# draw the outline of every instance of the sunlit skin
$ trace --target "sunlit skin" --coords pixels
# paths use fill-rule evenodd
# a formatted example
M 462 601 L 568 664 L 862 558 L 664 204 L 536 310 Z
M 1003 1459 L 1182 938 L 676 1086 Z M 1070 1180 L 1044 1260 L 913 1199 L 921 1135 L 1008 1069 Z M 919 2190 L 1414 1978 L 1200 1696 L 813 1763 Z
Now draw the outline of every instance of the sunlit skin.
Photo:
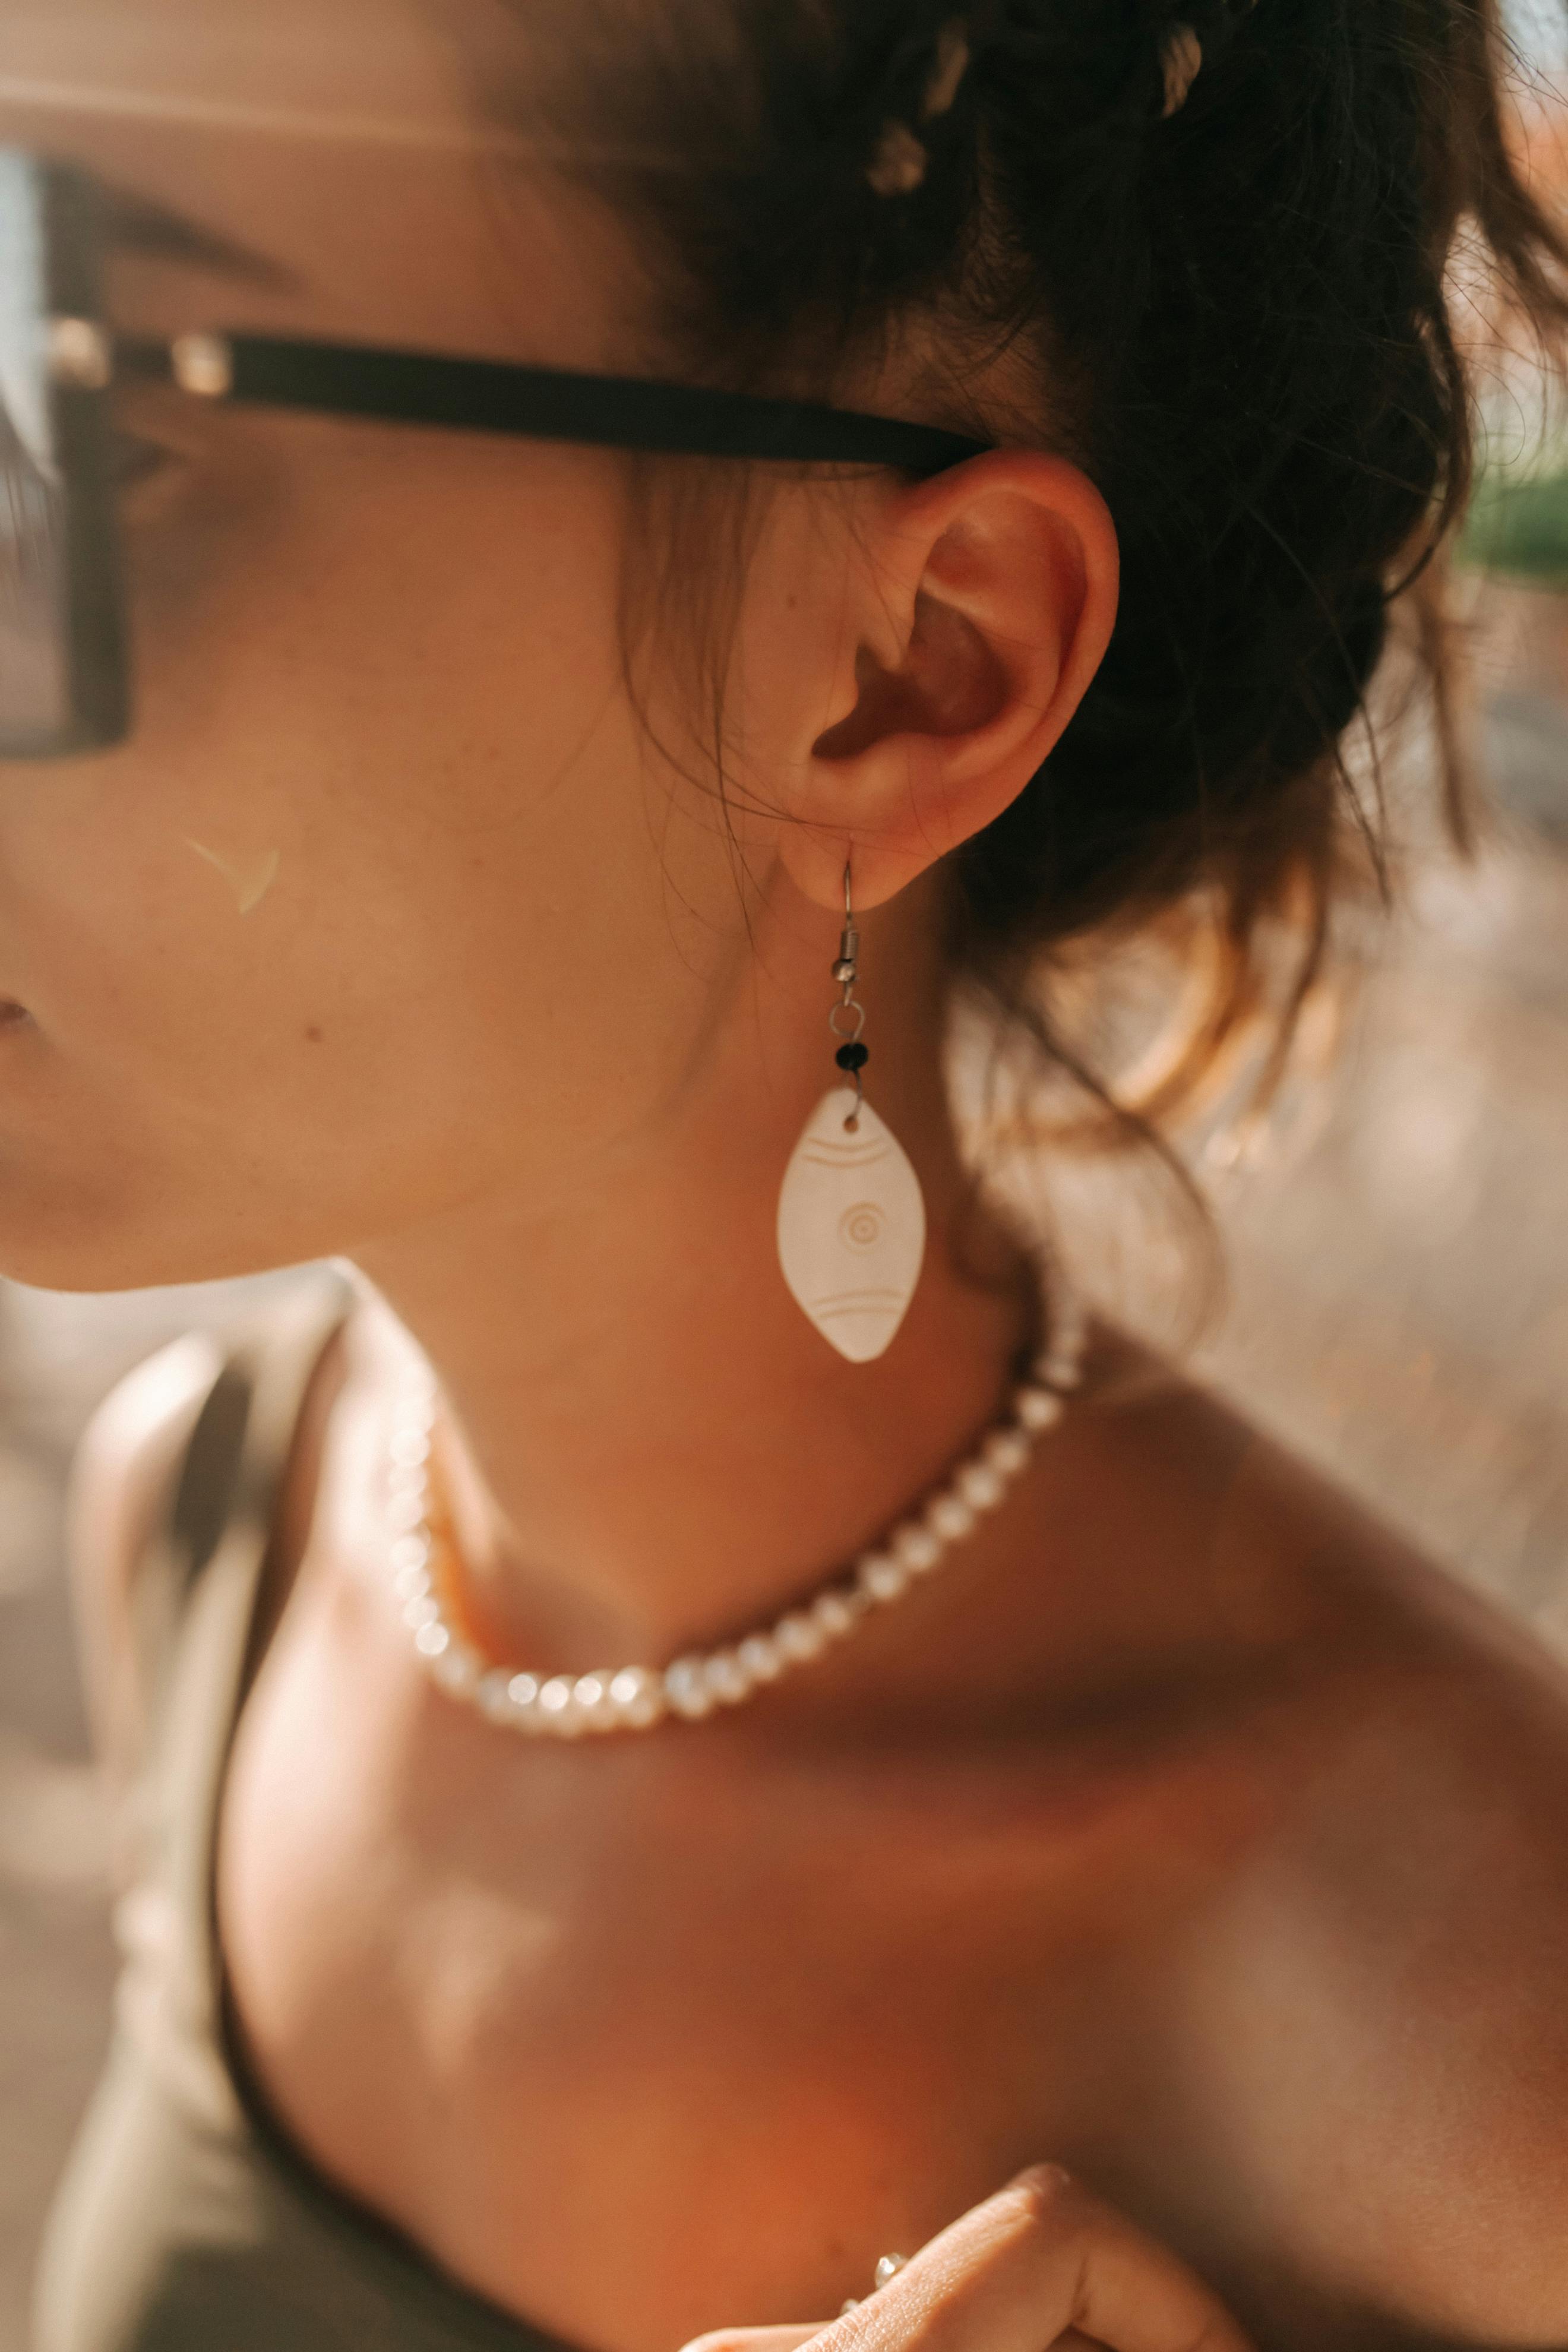
M 397 1330 L 373 1297 L 322 1367 L 290 1477 L 265 1663 L 243 1712 L 222 1813 L 219 1921 L 240 2030 L 276 2112 L 319 2167 L 498 2305 L 597 2352 L 669 2352 L 703 2329 L 818 2319 L 1033 2161 L 1060 2162 L 1193 2263 L 1270 2345 L 1372 2347 L 1398 2321 L 1427 2341 L 1568 2342 L 1567 1711 L 1559 1675 L 1205 1397 L 1105 1339 L 1100 1386 L 962 1556 L 832 1659 L 722 1720 L 584 1745 L 515 1743 L 426 1684 L 390 1600 L 375 1504 Z M 135 740 L 107 757 L 0 770 L 0 992 L 24 1009 L 0 1034 L 0 1263 L 23 1280 L 92 1290 L 351 1255 L 441 1372 L 474 1610 L 500 1654 L 587 1669 L 742 1631 L 856 1554 L 985 1426 L 1029 1322 L 1026 1286 L 998 1234 L 983 1284 L 956 1263 L 962 1172 L 942 1088 L 942 859 L 1009 803 L 1070 719 L 1115 619 L 1117 541 L 1094 486 L 1064 460 L 1007 450 L 933 479 L 779 487 L 741 594 L 734 698 L 744 786 L 728 807 L 656 753 L 626 688 L 616 624 L 626 530 L 622 466 L 602 452 L 234 411 L 143 392 L 124 423 L 183 453 L 127 497 L 141 703 Z M 642 365 L 638 279 L 617 232 L 527 154 L 479 153 L 458 54 L 411 4 L 192 0 L 56 0 L 0 30 L 0 134 L 71 155 L 267 262 L 246 269 L 125 251 L 112 289 L 125 326 L 252 325 L 591 368 Z M 777 1272 L 773 1202 L 794 1138 L 833 1073 L 826 1022 L 846 857 L 862 910 L 872 1097 L 917 1164 L 931 1211 L 931 1255 L 905 1330 L 875 1366 L 843 1365 L 802 1318 Z M 110 1743 L 131 1705 L 111 1568 L 189 1414 L 178 1368 L 124 1392 L 88 1454 L 81 1527 L 104 1559 L 89 1663 Z M 976 2292 L 953 2352 L 1026 2352 Z M 895 367 L 858 404 L 913 414 Z M 653 676 L 653 719 L 680 728 L 676 684 Z M 475 6 L 451 20 L 479 47 L 505 32 Z

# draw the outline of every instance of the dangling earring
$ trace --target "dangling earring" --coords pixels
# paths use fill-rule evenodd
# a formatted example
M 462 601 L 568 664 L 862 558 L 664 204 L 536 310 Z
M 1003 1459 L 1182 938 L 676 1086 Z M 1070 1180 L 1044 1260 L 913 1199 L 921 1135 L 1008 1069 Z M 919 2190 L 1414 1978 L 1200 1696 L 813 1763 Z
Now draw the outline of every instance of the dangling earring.
M 843 993 L 828 1015 L 829 1027 L 840 1041 L 834 1059 L 847 1079 L 826 1094 L 806 1123 L 786 1171 L 778 1203 L 777 1238 L 780 1261 L 788 1287 L 814 1326 L 841 1355 L 857 1363 L 877 1359 L 887 1349 L 901 1323 L 921 1271 L 926 1231 L 923 1197 L 917 1176 L 901 1147 L 864 1097 L 864 1072 L 870 1055 L 860 1040 L 866 1014 L 856 996 L 859 946 L 851 901 L 851 868 L 845 869 L 845 923 L 833 976 Z

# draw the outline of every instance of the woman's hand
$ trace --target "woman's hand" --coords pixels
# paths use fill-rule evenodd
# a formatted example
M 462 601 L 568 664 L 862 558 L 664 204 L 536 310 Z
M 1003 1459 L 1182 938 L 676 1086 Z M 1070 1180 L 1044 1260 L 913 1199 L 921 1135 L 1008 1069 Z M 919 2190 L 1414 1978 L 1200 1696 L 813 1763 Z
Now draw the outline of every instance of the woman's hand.
M 1212 2295 L 1183 2263 L 1052 2165 L 1031 2168 L 932 2240 L 882 2288 L 835 2322 L 710 2333 L 685 2347 L 685 2352 L 794 2352 L 808 2343 L 825 2352 L 1071 2352 L 1071 2347 L 1106 2347 L 1109 2352 L 1251 2352 L 1247 2340 Z

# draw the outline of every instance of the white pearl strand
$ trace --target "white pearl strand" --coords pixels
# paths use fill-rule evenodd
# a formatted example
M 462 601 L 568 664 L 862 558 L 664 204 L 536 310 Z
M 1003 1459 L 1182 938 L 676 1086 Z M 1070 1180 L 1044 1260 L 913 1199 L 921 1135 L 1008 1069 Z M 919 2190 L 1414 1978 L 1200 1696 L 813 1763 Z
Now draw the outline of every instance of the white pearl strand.
M 922 1507 L 816 1596 L 729 1647 L 681 1656 L 662 1671 L 641 1665 L 546 1677 L 494 1666 L 450 1623 L 432 1573 L 436 1538 L 429 1525 L 428 1472 L 437 1401 L 436 1383 L 426 1367 L 405 1380 L 392 1442 L 388 1513 L 395 1587 L 418 1656 L 446 1692 L 475 1704 L 492 1722 L 528 1734 L 561 1737 L 650 1728 L 672 1715 L 694 1721 L 745 1699 L 852 1633 L 876 1607 L 891 1604 L 938 1567 L 950 1548 L 973 1533 L 1026 1467 L 1037 1439 L 1061 1419 L 1065 1395 L 1079 1385 L 1087 1320 L 1077 1301 L 1058 1300 L 1050 1342 L 1011 1398 L 1008 1419 L 992 1431 Z

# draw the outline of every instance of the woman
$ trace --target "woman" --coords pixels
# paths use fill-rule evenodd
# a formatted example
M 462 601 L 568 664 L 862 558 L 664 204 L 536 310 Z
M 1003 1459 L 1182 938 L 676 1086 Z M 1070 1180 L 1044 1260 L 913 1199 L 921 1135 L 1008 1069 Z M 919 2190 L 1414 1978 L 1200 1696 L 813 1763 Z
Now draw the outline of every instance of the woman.
M 30 282 L 66 467 L 37 490 L 58 593 L 31 603 L 2 793 L 5 1265 L 26 1281 L 92 1290 L 349 1259 L 215 1354 L 183 1342 L 115 1391 L 83 1449 L 75 1538 L 97 1717 L 124 1802 L 117 2047 L 52 2221 L 39 2294 L 41 2352 L 574 2344 L 623 2352 L 734 2340 L 852 2347 L 1306 2347 L 1567 2343 L 1568 1705 L 1547 1660 L 1170 1370 L 1096 1332 L 1082 1369 L 1070 1297 L 969 1190 L 942 1084 L 945 1009 L 979 981 L 1011 1030 L 1042 948 L 1215 893 L 1239 964 L 1272 914 L 1327 890 L 1339 830 L 1335 750 L 1383 649 L 1389 602 L 1463 502 L 1467 424 L 1438 272 L 1470 216 L 1542 323 L 1560 322 L 1562 243 L 1514 178 L 1498 132 L 1503 49 L 1489 0 L 1259 0 L 1256 8 L 1024 0 L 974 8 L 612 0 L 590 6 L 56 0 L 3 32 L 13 313 Z M 121 438 L 124 647 L 91 436 L 108 412 Z

